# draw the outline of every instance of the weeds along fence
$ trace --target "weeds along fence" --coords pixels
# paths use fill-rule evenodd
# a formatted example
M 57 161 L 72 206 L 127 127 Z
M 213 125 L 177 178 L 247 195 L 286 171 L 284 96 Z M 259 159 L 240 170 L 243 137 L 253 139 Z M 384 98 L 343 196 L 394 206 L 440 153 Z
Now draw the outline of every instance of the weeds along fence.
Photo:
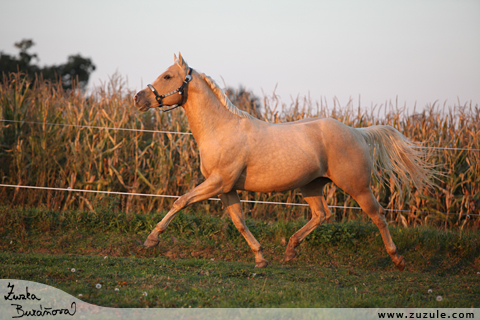
M 187 133 L 189 129 L 185 113 L 179 110 L 165 114 L 154 110 L 143 113 L 136 110 L 132 100 L 133 92 L 129 91 L 120 77 L 113 77 L 102 87 L 87 95 L 78 90 L 65 92 L 60 85 L 37 80 L 32 87 L 20 74 L 11 74 L 0 86 L 0 164 L 1 184 L 108 191 L 180 196 L 203 181 L 199 168 L 200 160 L 195 141 L 191 135 L 171 132 Z M 391 102 L 366 108 L 352 106 L 351 102 L 341 107 L 336 99 L 330 108 L 325 100 L 312 102 L 309 98 L 298 98 L 287 104 L 274 94 L 263 98 L 261 110 L 250 94 L 235 95 L 235 90 L 227 90 L 232 99 L 239 108 L 246 110 L 269 122 L 283 122 L 318 116 L 334 118 L 350 126 L 361 127 L 379 124 L 390 124 L 421 146 L 455 148 L 451 149 L 425 149 L 429 162 L 437 166 L 440 175 L 437 188 L 429 190 L 417 190 L 412 186 L 413 193 L 403 193 L 374 181 L 371 187 L 380 203 L 389 210 L 386 216 L 391 222 L 406 225 L 434 224 L 448 227 L 457 226 L 479 228 L 480 188 L 480 111 L 478 105 L 469 104 L 449 106 L 434 103 L 420 112 L 410 115 L 405 107 L 401 108 Z M 102 194 L 0 187 L 0 205 L 40 207 L 58 210 L 105 210 L 132 212 L 167 211 L 174 199 L 168 198 Z M 244 208 L 247 216 L 263 220 L 309 218 L 309 207 L 259 204 L 246 203 Z M 303 203 L 300 193 L 295 190 L 281 194 L 265 194 L 244 191 L 241 196 L 245 200 Z M 353 199 L 333 184 L 329 184 L 324 191 L 329 205 L 347 207 L 358 206 Z M 335 220 L 364 219 L 361 210 L 338 209 L 334 210 Z M 220 203 L 205 201 L 188 210 L 208 211 L 216 215 L 225 214 Z M 101 129 L 97 127 L 122 128 L 127 130 Z

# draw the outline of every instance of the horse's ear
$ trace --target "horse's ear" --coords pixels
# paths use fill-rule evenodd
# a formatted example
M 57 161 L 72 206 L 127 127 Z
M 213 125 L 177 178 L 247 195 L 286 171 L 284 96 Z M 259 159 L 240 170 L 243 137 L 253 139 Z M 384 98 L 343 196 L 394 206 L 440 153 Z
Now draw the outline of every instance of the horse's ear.
M 174 62 L 177 62 L 178 59 L 175 53 L 174 54 Z
M 185 70 L 189 69 L 188 68 L 188 65 L 184 59 L 183 58 L 180 52 L 179 51 L 179 56 L 177 60 L 176 58 L 176 63 Z

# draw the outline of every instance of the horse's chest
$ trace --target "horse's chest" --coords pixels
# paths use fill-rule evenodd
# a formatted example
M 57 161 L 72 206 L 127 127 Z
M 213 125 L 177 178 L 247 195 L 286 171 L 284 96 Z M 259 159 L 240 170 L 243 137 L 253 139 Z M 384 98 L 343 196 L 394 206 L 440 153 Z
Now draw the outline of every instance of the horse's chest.
M 214 154 L 200 151 L 200 161 L 201 163 L 200 168 L 202 175 L 206 178 L 208 178 L 214 170 L 217 165 L 218 167 L 218 160 L 220 157 Z
M 211 172 L 211 170 L 209 170 L 207 166 L 205 166 L 203 161 L 201 161 L 201 163 L 200 170 L 202 174 L 207 179 Z
M 232 173 L 235 177 L 240 172 L 245 165 L 247 151 L 237 145 L 219 145 L 217 146 L 210 144 L 209 145 L 200 147 L 200 163 L 201 161 L 200 169 L 202 174 L 207 178 L 214 172 L 223 176 L 226 179 L 230 181 Z

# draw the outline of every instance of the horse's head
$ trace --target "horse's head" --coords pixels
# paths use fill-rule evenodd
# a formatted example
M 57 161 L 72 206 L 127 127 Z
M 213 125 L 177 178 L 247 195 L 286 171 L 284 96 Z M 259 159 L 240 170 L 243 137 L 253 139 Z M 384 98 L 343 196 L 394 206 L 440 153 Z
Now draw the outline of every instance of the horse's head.
M 139 110 L 143 111 L 160 106 L 178 106 L 185 103 L 188 83 L 191 79 L 190 74 L 191 70 L 183 58 L 180 53 L 178 58 L 174 54 L 174 59 L 175 63 L 171 66 L 163 73 L 151 84 L 150 84 L 144 89 L 138 92 L 134 97 L 134 104 Z

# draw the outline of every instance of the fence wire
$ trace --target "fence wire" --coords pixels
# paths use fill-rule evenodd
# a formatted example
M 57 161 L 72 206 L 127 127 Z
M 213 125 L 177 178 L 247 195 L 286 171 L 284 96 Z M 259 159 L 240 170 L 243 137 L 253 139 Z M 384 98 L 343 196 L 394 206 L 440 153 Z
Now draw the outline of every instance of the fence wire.
M 128 131 L 137 132 L 160 133 L 166 133 L 184 135 L 192 135 L 192 133 L 188 132 L 165 131 L 153 130 L 142 129 L 120 128 L 110 127 L 92 126 L 82 125 L 54 123 L 49 123 L 37 122 L 18 120 L 12 120 L 0 119 L 0 122 L 21 123 L 33 124 L 40 125 L 44 125 L 61 126 L 68 127 L 85 128 L 105 130 Z M 416 148 L 425 149 L 449 150 L 456 151 L 473 151 L 480 152 L 480 149 L 448 147 L 437 147 L 419 146 L 415 146 Z
M 180 198 L 180 196 L 168 195 L 155 194 L 133 193 L 129 192 L 107 191 L 90 190 L 82 189 L 74 189 L 70 187 L 66 188 L 50 187 L 44 187 L 32 186 L 18 185 L 0 184 L 0 187 L 19 188 L 30 189 L 59 191 L 76 192 L 92 193 L 109 194 L 119 195 L 136 196 L 159 197 L 170 198 Z M 454 213 L 450 213 L 427 211 L 412 210 L 392 209 L 384 209 L 385 211 L 398 212 L 421 213 L 433 214 L 437 213 L 441 213 L 447 215 L 464 215 L 468 217 L 473 216 L 479 216 L 480 214 L 470 214 Z M 239 200 L 243 203 L 268 204 L 278 205 L 299 206 L 308 206 L 308 204 L 298 203 L 274 202 L 268 201 L 246 200 Z M 340 206 L 329 205 L 328 208 L 343 209 L 347 209 L 362 210 L 362 207 Z M 215 201 L 222 201 L 218 198 L 209 198 L 206 200 Z

